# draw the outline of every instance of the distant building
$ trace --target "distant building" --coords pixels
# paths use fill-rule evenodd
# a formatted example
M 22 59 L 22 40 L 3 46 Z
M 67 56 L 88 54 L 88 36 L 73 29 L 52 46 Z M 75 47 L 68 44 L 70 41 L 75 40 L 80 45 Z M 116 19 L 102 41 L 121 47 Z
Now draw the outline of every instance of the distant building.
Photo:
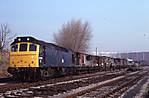
M 149 65 L 149 52 L 132 52 L 130 53 L 121 53 L 121 58 L 124 58 L 127 59 L 125 58 L 132 59 L 135 61 L 139 62 L 144 65 Z
M 120 57 L 120 54 L 116 52 L 92 52 L 93 55 L 103 56 L 114 57 Z

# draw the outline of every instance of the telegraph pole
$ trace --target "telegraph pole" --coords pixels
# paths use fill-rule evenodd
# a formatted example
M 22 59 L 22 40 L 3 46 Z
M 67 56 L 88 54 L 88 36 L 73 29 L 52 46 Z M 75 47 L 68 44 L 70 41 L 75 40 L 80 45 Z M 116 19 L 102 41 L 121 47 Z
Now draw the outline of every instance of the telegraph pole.
M 98 53 L 98 48 L 96 46 L 96 57 L 98 54 L 97 51 Z

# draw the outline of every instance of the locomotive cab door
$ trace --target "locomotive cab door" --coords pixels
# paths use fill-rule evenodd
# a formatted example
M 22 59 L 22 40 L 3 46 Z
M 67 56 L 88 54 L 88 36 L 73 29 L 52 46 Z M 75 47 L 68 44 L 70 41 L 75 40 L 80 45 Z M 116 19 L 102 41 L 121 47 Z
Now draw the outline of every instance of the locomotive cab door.
M 46 64 L 46 59 L 45 61 L 46 57 L 45 54 L 46 56 L 46 47 L 44 46 L 40 46 L 39 55 L 39 66 L 41 66 L 45 64 Z

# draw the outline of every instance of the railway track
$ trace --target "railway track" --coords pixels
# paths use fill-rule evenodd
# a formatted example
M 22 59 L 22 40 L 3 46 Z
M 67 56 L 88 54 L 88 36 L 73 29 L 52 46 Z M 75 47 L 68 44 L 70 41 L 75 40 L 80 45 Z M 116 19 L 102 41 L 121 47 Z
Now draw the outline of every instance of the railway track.
M 22 97 L 22 96 L 26 97 L 41 96 L 52 96 L 61 93 L 66 92 L 70 90 L 75 89 L 79 87 L 86 86 L 92 83 L 97 83 L 95 82 L 103 81 L 107 79 L 112 79 L 112 78 L 126 74 L 126 72 L 124 71 L 119 71 L 121 72 L 116 71 L 114 72 L 101 72 L 92 74 L 88 74 L 79 76 L 75 76 L 69 77 L 68 76 L 64 78 L 65 77 L 55 79 L 47 80 L 49 81 L 44 81 L 29 83 L 14 83 L 0 86 L 1 97 L 2 96 L 6 96 L 4 97 L 13 96 L 17 96 Z
M 84 97 L 91 98 L 91 97 L 98 98 L 117 98 L 119 97 L 126 91 L 131 87 L 134 85 L 146 75 L 149 73 L 148 71 L 145 71 L 141 72 L 133 74 L 118 78 L 113 81 L 111 81 L 107 83 L 105 81 L 104 85 L 99 85 L 99 87 L 94 88 L 94 87 L 87 90 L 79 95 L 79 92 L 78 95 L 76 94 L 75 96 L 78 96 L 80 98 L 86 98 Z M 68 95 L 70 96 L 65 96 L 71 98 L 75 95 Z
M 31 81 L 33 82 L 30 81 L 30 83 L 37 83 L 40 82 L 38 83 L 42 82 L 45 83 L 46 82 L 50 82 L 50 83 L 54 81 L 55 82 L 59 82 L 63 81 L 74 80 L 84 78 L 86 78 L 99 75 L 111 74 L 116 73 L 121 73 L 125 72 L 125 70 L 121 71 L 117 71 L 119 70 L 115 71 L 106 71 L 94 73 L 84 74 L 78 75 L 66 76 L 54 78 L 46 79 L 41 81 L 35 82 L 37 81 Z M 21 84 L 25 83 L 29 83 L 29 82 L 25 81 L 27 82 L 24 81 L 14 80 L 10 77 L 6 77 L 8 78 L 0 78 L 0 85 L 7 84 L 7 85 L 12 84 L 17 84 L 21 83 Z M 0 88 L 2 88 L 1 86 Z
M 77 88 L 87 86 L 91 84 L 100 82 L 105 81 L 109 79 L 116 78 L 116 77 L 125 75 L 128 72 L 122 71 L 120 72 L 105 72 L 90 74 L 85 75 L 77 77 L 78 76 L 71 77 L 69 80 L 67 76 L 65 80 L 64 78 L 62 81 L 62 78 L 54 79 L 50 81 L 44 81 L 32 83 L 18 83 L 12 86 L 11 85 L 7 85 L 6 88 L 8 89 L 0 89 L 1 93 L 1 96 L 6 96 L 4 97 L 13 96 L 30 97 L 37 96 L 44 97 L 53 96 L 58 94 L 67 92 Z M 2 87 L 1 85 L 0 87 Z M 8 88 L 9 86 L 9 90 Z M 24 89 L 21 89 L 22 88 Z
M 134 85 L 141 79 L 142 79 L 142 77 L 146 74 L 148 73 L 146 71 L 145 73 L 141 73 L 136 76 L 130 77 L 126 77 L 122 82 L 121 80 L 119 84 L 121 85 L 117 85 L 117 83 L 115 84 L 116 88 L 115 88 L 111 91 L 104 95 L 104 97 L 105 97 L 109 98 L 107 97 L 113 98 L 117 98 L 118 97 L 123 93 L 129 88 Z

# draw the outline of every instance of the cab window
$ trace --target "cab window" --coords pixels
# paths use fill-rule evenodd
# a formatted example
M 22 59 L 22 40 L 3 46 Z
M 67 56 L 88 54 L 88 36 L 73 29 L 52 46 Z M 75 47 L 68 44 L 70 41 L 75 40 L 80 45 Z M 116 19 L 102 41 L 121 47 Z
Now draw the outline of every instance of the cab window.
M 30 44 L 29 51 L 36 51 L 36 47 L 37 48 L 35 44 Z
M 20 48 L 19 51 L 27 51 L 27 44 L 20 44 Z
M 12 45 L 11 47 L 11 51 L 14 52 L 16 52 L 18 49 L 18 45 L 16 44 L 17 45 Z

